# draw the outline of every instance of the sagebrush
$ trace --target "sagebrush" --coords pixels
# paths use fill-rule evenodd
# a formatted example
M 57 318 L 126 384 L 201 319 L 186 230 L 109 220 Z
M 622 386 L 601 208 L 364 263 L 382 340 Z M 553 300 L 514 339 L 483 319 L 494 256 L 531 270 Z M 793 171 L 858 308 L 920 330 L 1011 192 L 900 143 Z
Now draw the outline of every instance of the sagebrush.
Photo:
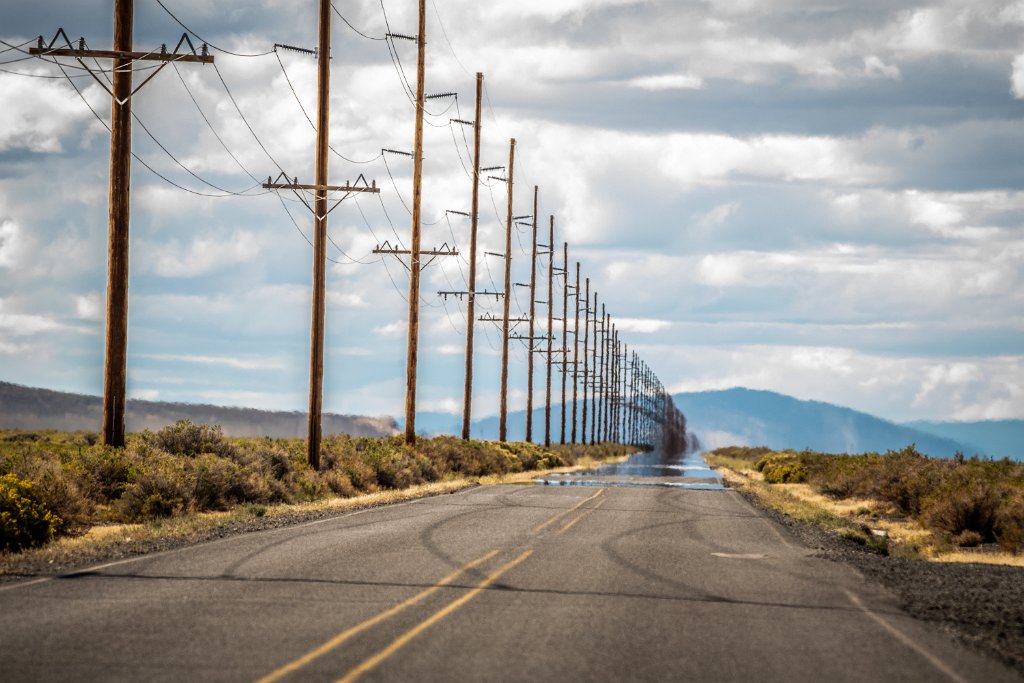
M 468 441 L 446 436 L 419 439 L 415 446 L 406 445 L 400 436 L 382 438 L 333 436 L 323 440 L 320 471 L 309 468 L 303 439 L 225 438 L 220 428 L 183 421 L 156 431 L 130 436 L 124 449 L 98 445 L 95 434 L 0 432 L 0 474 L 20 483 L 18 510 L 34 510 L 25 500 L 38 502 L 37 514 L 53 523 L 48 527 L 31 527 L 43 543 L 58 534 L 76 532 L 98 522 L 134 522 L 195 512 L 227 510 L 238 506 L 309 502 L 332 496 L 348 497 L 385 489 L 397 489 L 458 476 L 472 477 L 544 469 L 574 464 L 584 455 L 602 458 L 626 453 L 626 447 L 611 444 L 542 447 L 534 444 Z M 38 542 L 32 540 L 3 546 L 15 550 Z

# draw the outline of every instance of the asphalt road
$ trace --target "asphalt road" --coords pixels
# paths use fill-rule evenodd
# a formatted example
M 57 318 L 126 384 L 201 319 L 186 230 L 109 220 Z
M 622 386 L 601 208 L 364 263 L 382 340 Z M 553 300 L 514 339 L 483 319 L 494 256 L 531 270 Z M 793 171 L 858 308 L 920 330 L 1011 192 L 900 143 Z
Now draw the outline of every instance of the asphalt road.
M 122 680 L 451 681 L 1015 681 L 1021 679 L 1001 665 L 959 647 L 937 631 L 900 613 L 892 598 L 845 566 L 817 558 L 731 491 L 625 486 L 501 486 L 485 487 L 276 530 L 255 533 L 101 566 L 65 577 L 0 586 L 0 678 L 4 681 Z

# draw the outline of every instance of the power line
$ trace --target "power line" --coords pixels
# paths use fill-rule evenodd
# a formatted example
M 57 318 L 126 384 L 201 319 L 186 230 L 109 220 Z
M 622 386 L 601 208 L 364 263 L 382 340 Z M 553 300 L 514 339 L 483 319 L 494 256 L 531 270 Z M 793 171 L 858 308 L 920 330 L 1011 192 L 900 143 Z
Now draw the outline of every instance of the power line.
M 250 54 L 234 52 L 217 46 L 199 35 L 187 26 L 165 6 L 161 0 L 155 0 L 158 5 L 177 23 L 188 33 L 211 48 L 220 52 L 234 56 L 241 57 L 259 57 L 269 55 L 273 50 L 261 53 L 254 53 Z
M 298 106 L 313 130 L 315 131 L 316 127 L 305 107 L 302 103 L 275 46 L 274 54 L 280 66 L 286 82 L 290 89 Z M 327 145 L 330 151 L 340 158 L 351 163 L 358 164 L 367 164 L 372 162 L 381 157 L 383 152 L 369 159 L 361 161 L 349 158 L 336 150 L 332 145 Z
M 241 118 L 257 143 L 274 165 L 283 173 L 287 174 L 284 169 L 269 152 L 256 133 L 244 115 L 237 101 L 232 93 L 218 67 L 214 62 L 213 68 L 233 105 Z
M 361 31 L 351 24 L 348 20 L 337 8 L 332 2 L 331 6 L 333 10 L 351 30 L 364 38 L 371 40 L 378 41 L 386 40 L 386 37 L 378 37 L 370 36 Z
M 159 178 L 176 188 L 195 195 L 214 198 L 221 198 L 231 196 L 236 196 L 247 193 L 259 186 L 258 185 L 248 189 L 242 193 L 238 193 L 216 194 L 197 191 L 179 184 L 157 171 L 138 155 L 133 150 L 130 155 L 144 167 Z M 87 100 L 74 82 L 68 77 L 68 81 L 72 86 L 76 93 L 96 119 L 110 132 L 111 130 L 110 126 L 96 111 Z M 59 63 L 55 62 L 59 68 L 63 71 L 63 65 Z M 247 194 L 245 196 L 255 196 Z

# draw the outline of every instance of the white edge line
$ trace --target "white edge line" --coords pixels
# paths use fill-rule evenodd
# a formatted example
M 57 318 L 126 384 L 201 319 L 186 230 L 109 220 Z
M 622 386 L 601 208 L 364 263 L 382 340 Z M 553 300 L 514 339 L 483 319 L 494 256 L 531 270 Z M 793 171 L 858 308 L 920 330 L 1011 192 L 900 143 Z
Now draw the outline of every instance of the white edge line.
M 967 683 L 966 680 L 933 654 L 875 612 L 870 609 L 852 592 L 844 588 L 844 592 L 852 604 L 877 623 L 902 643 L 922 656 L 926 661 L 952 681 L 959 683 Z

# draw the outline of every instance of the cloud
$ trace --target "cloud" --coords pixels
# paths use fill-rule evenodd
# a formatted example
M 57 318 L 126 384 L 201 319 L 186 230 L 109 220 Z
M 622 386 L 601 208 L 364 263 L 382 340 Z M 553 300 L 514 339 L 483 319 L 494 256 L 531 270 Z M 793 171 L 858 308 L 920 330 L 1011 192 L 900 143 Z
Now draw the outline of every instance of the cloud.
M 5 104 L 0 110 L 0 152 L 20 150 L 43 154 L 60 153 L 63 149 L 63 140 L 91 116 L 71 89 L 61 81 L 42 81 L 38 79 L 0 73 L 0 98 Z M 43 73 L 38 69 L 32 69 L 36 73 Z
M 0 220 L 0 267 L 13 269 L 17 266 L 25 250 L 25 245 L 18 226 L 12 219 L 6 219 Z
M 409 324 L 405 321 L 394 321 L 377 327 L 376 326 L 373 330 L 376 334 L 387 337 L 397 337 L 406 333 Z
M 192 363 L 204 365 L 215 365 L 244 370 L 257 370 L 280 369 L 286 367 L 286 363 L 281 358 L 263 357 L 217 356 L 177 354 L 151 354 L 141 354 L 139 357 L 152 360 L 162 361 Z
M 75 316 L 81 320 L 97 321 L 103 319 L 103 302 L 99 294 L 90 294 L 86 295 L 78 295 L 74 297 L 75 305 Z
M 695 90 L 703 87 L 703 81 L 700 77 L 687 74 L 671 74 L 665 74 L 637 77 L 625 82 L 630 87 L 651 91 L 676 90 Z
M 64 325 L 55 319 L 44 315 L 18 313 L 5 311 L 5 300 L 0 297 L 0 331 L 13 336 L 30 336 L 45 332 L 64 329 Z
M 140 260 L 144 269 L 163 277 L 176 278 L 190 278 L 219 272 L 232 266 L 251 262 L 260 252 L 261 246 L 259 237 L 251 231 L 237 230 L 227 239 L 219 239 L 215 237 L 198 237 L 185 246 L 174 240 L 160 245 L 148 243 L 141 249 Z
M 894 80 L 900 80 L 902 75 L 900 69 L 894 65 L 886 65 L 879 56 L 872 55 L 864 58 L 864 71 L 866 75 Z
M 644 334 L 648 334 L 667 329 L 672 324 L 670 321 L 653 319 L 627 318 L 616 318 L 616 325 L 619 330 L 625 332 L 632 332 Z
M 1012 64 L 1011 77 L 1011 91 L 1016 99 L 1024 99 L 1024 54 L 1014 56 Z

